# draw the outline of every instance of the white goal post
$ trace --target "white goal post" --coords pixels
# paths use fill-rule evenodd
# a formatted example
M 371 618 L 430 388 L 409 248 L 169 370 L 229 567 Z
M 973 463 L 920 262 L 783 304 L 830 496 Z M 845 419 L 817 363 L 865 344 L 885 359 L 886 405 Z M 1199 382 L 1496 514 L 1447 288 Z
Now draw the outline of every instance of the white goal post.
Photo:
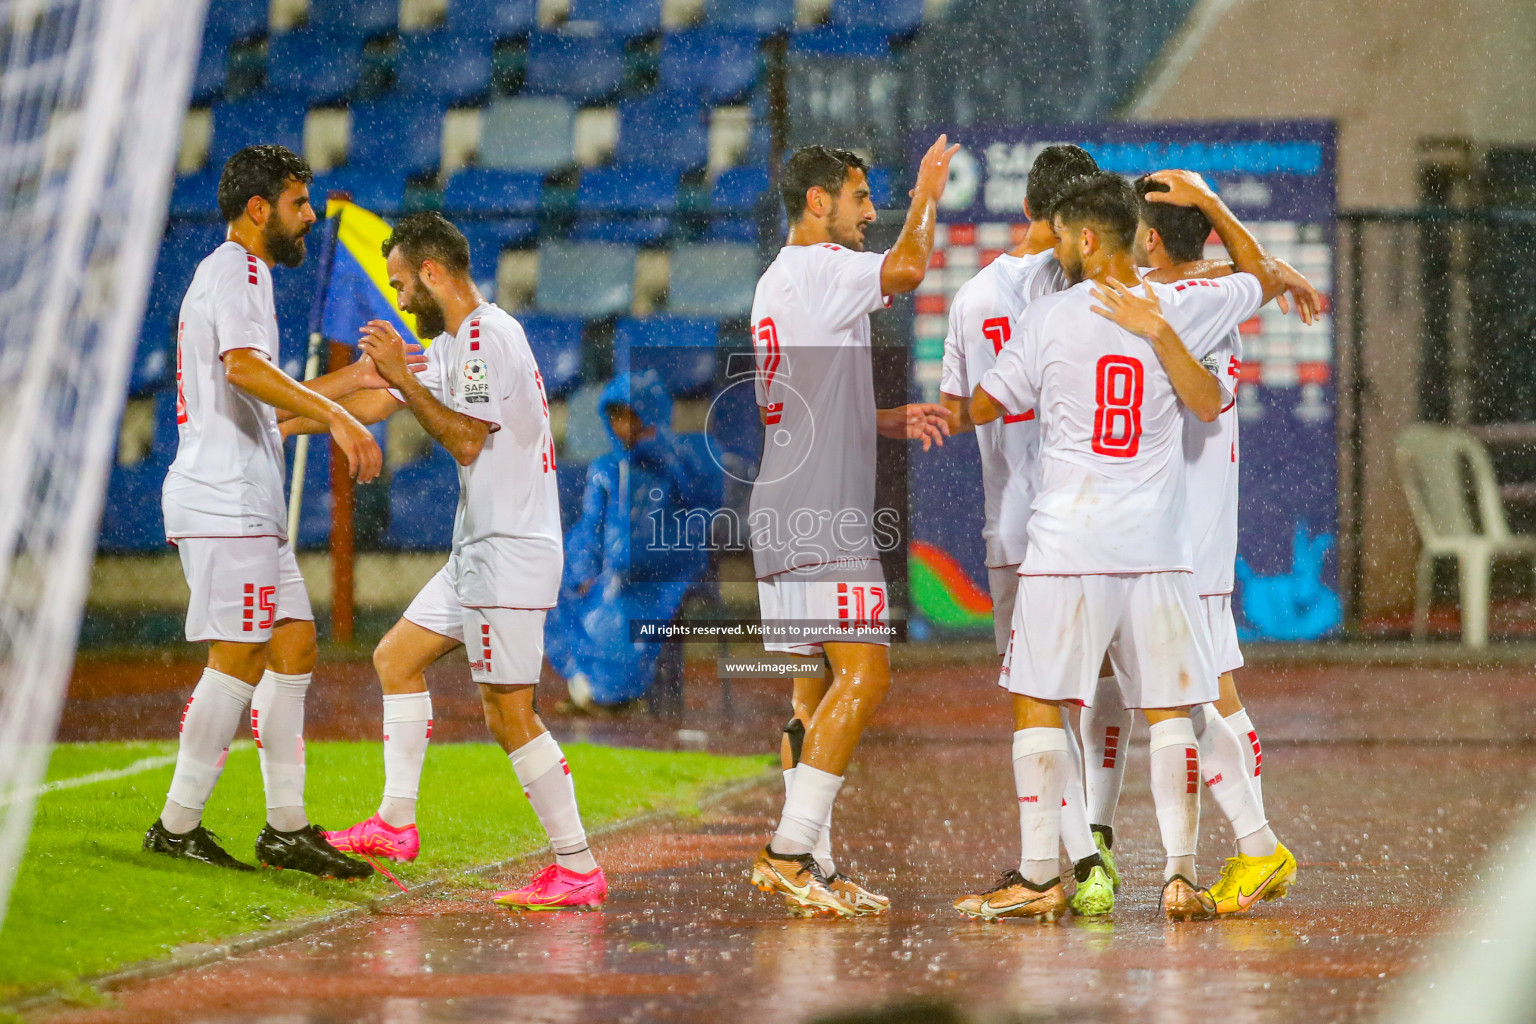
M 164 221 L 178 138 L 201 40 L 205 0 L 0 0 L 0 923 L 29 834 L 36 793 L 44 773 L 70 673 L 128 374 Z

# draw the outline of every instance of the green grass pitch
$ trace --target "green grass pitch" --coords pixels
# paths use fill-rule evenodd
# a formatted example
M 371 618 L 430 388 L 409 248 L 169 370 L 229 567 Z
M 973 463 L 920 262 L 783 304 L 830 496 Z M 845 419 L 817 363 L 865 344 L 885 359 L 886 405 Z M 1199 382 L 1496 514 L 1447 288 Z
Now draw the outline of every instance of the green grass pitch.
M 35 823 L 0 938 L 0 1001 L 111 970 L 129 963 L 166 954 L 182 944 L 220 940 L 283 922 L 309 918 L 399 892 L 382 876 L 354 884 L 321 880 L 296 872 L 233 873 L 141 852 L 142 835 L 158 814 L 173 770 L 168 765 L 40 796 Z M 388 866 L 405 883 L 534 851 L 547 842 L 501 750 L 488 742 L 431 746 L 423 773 L 419 819 L 424 848 L 417 862 Z M 574 743 L 564 747 L 589 830 L 657 809 L 690 811 L 705 790 L 763 774 L 776 759 L 622 749 Z M 330 829 L 348 825 L 374 812 L 382 786 L 382 747 L 377 743 L 316 742 L 308 745 L 307 795 L 311 819 Z M 205 815 L 205 823 L 235 856 L 251 862 L 255 837 L 265 819 L 257 752 L 248 743 L 234 749 Z M 143 759 L 175 755 L 175 742 L 60 744 L 51 757 L 48 779 L 54 781 L 125 768 Z

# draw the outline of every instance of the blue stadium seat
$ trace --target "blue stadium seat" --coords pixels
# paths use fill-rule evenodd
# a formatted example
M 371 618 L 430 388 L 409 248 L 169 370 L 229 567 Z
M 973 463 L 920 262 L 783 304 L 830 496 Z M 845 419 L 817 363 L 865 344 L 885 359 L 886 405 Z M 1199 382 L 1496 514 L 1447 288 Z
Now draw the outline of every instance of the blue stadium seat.
M 430 97 L 451 105 L 460 104 L 485 96 L 490 92 L 493 70 L 491 37 L 485 35 L 439 31 L 409 37 L 397 62 L 396 87 L 402 96 Z
M 542 174 L 481 167 L 459 169 L 450 179 L 444 193 L 444 206 L 447 211 L 535 216 L 539 213 L 543 187 Z
M 625 313 L 632 303 L 636 254 L 635 247 L 615 244 L 550 242 L 540 246 L 536 304 L 541 311 L 573 314 L 588 317 L 601 317 Z
M 171 194 L 169 214 L 173 217 L 197 216 L 218 213 L 217 188 L 222 168 L 220 164 L 211 164 L 206 170 L 176 177 Z
M 146 318 L 131 366 L 128 393 L 130 397 L 138 397 L 156 390 L 174 381 L 174 350 L 171 327 L 175 317 L 170 323 L 158 316 L 152 321 Z
M 434 170 L 440 163 L 444 108 L 437 102 L 391 99 L 356 103 L 352 105 L 352 121 L 348 163 L 354 166 L 390 167 L 409 176 Z
M 304 125 L 307 109 L 303 101 L 280 93 L 266 92 L 249 98 L 215 104 L 212 109 L 212 135 L 209 158 L 210 167 L 221 168 L 227 158 L 246 146 L 258 144 L 279 144 L 302 154 Z
M 494 300 L 496 294 L 497 274 L 501 253 L 507 247 L 526 245 L 534 240 L 538 233 L 538 220 L 531 218 L 495 218 L 486 220 L 459 220 L 455 223 L 465 235 L 470 245 L 472 276 L 483 294 Z
M 192 89 L 192 106 L 206 106 L 223 91 L 227 78 L 227 50 L 222 40 L 210 39 L 204 46 L 200 54 Z
M 325 546 L 330 534 L 331 515 L 334 502 L 330 480 L 331 446 L 327 434 L 311 435 L 307 454 L 304 487 L 298 524 L 290 524 L 299 548 L 309 549 Z M 288 446 L 288 479 L 292 479 L 293 473 L 292 458 L 293 446 Z
M 478 157 L 481 166 L 500 169 L 548 172 L 568 166 L 574 161 L 573 136 L 575 109 L 568 99 L 554 97 L 515 97 L 493 101 L 483 112 Z
M 662 0 L 571 0 L 568 15 L 568 22 L 596 22 L 605 34 L 626 37 L 634 37 L 655 34 L 661 30 Z
M 154 437 L 149 458 L 164 462 L 167 466 L 174 458 L 178 448 L 179 437 L 176 419 L 177 392 L 175 388 L 166 388 L 157 392 L 154 397 Z
M 495 39 L 527 36 L 537 28 L 537 0 L 449 0 L 447 10 L 447 27 L 453 31 L 474 33 Z
M 394 468 L 390 482 L 390 524 L 383 540 L 387 546 L 402 550 L 446 550 L 452 547 L 453 524 L 458 498 L 457 464 L 440 445 L 433 444 L 426 455 L 416 461 Z
M 231 43 L 268 34 L 270 0 L 215 0 L 208 5 L 204 26 L 205 45 L 216 40 L 222 48 Z
M 572 240 L 586 242 L 608 242 L 636 246 L 656 246 L 666 241 L 673 234 L 673 223 L 669 217 L 600 216 L 581 216 L 570 229 L 569 236 Z
M 881 59 L 890 57 L 889 38 L 882 32 L 864 28 L 826 27 L 796 32 L 790 38 L 790 52 L 825 56 L 856 57 Z
M 377 168 L 369 166 L 348 166 L 335 169 L 317 176 L 311 187 L 311 201 L 318 214 L 323 216 L 326 200 L 331 191 L 347 192 L 354 203 L 373 212 L 393 214 L 401 210 L 405 189 L 406 175 L 388 168 Z
M 152 455 L 130 466 L 113 465 L 104 503 L 98 541 L 98 549 L 105 552 L 126 552 L 164 550 L 166 545 L 160 495 L 171 457 Z
M 399 0 L 309 0 L 308 27 L 348 33 L 355 36 L 368 37 L 391 34 L 398 28 Z
M 163 280 L 164 286 L 168 291 L 167 302 L 173 294 L 178 308 L 182 295 L 190 284 L 198 264 L 224 242 L 226 231 L 223 224 L 208 222 L 173 221 L 168 227 L 161 245 L 155 274 L 157 285 Z
M 925 5 L 924 0 L 834 0 L 831 8 L 829 22 L 832 26 L 876 30 L 892 36 L 910 36 L 922 26 Z
M 760 268 L 755 246 L 736 244 L 697 244 L 676 246 L 671 253 L 668 308 L 671 313 L 694 316 L 736 316 L 749 314 Z
M 624 82 L 623 41 L 617 37 L 576 35 L 553 32 L 534 33 L 530 41 L 524 91 L 531 95 L 565 96 L 577 104 L 593 103 L 616 94 Z
M 699 395 L 708 391 L 715 378 L 718 321 L 708 318 L 690 318 L 662 315 L 645 318 L 622 318 L 616 322 L 614 341 L 615 371 L 641 373 L 655 369 L 671 394 L 678 397 Z
M 582 363 L 582 320 L 580 316 L 529 312 L 519 315 L 517 319 L 523 328 L 543 380 L 546 394 L 549 398 L 562 397 L 568 393 L 580 382 Z
M 269 44 L 267 59 L 267 88 L 301 98 L 309 106 L 338 104 L 350 98 L 357 88 L 362 66 L 360 41 L 354 36 L 332 34 L 314 30 L 300 30 L 274 37 Z
M 705 0 L 705 24 L 718 29 L 748 31 L 762 35 L 786 32 L 793 28 L 795 19 L 795 0 Z
M 770 186 L 770 174 L 767 165 L 752 164 L 733 167 L 722 172 L 716 179 L 711 191 L 711 207 L 714 212 L 750 216 L 757 214 L 763 196 L 768 193 Z
M 619 134 L 614 162 L 621 164 L 646 164 L 671 167 L 679 171 L 689 171 L 704 167 L 708 160 L 708 128 L 697 98 L 691 93 L 662 93 L 622 103 L 619 108 Z
M 885 208 L 889 206 L 892 200 L 891 189 L 891 176 L 888 168 L 877 166 L 870 168 L 867 177 L 867 181 L 870 188 L 872 203 L 878 208 Z
M 635 213 L 669 214 L 676 210 L 678 179 L 676 169 L 639 164 L 622 164 L 586 170 L 582 175 L 577 192 L 576 211 L 582 214 Z
M 754 220 L 744 219 L 732 216 L 719 216 L 711 219 L 700 241 L 707 243 L 724 243 L 754 245 L 758 244 L 760 232 L 758 223 Z
M 707 103 L 716 104 L 738 99 L 756 84 L 759 74 L 759 43 L 756 35 L 694 30 L 669 34 L 663 41 L 660 68 L 660 87 L 665 90 L 697 92 Z
M 557 461 L 556 469 L 562 531 L 567 533 L 580 517 L 583 507 L 588 463 L 566 460 L 562 458 Z

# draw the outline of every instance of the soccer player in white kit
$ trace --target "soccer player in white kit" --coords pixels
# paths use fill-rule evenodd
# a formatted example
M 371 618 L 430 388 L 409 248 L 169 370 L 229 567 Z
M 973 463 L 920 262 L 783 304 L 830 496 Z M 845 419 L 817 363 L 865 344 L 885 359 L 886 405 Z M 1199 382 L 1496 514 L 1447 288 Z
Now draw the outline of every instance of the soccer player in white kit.
M 1189 707 L 1215 699 L 1217 689 L 1210 646 L 1195 593 L 1184 496 L 1183 419 L 1186 407 L 1203 421 L 1214 420 L 1228 397 L 1199 360 L 1285 286 L 1278 269 L 1256 244 L 1232 252 L 1240 273 L 1222 280 L 1145 285 L 1145 297 L 1128 290 L 1141 282 L 1130 256 L 1137 222 L 1137 198 L 1128 181 L 1116 175 L 1099 173 L 1069 184 L 1053 213 L 1057 257 L 1073 287 L 1032 303 L 972 395 L 972 419 L 979 424 L 1033 408 L 1041 422 L 1040 478 L 1001 683 L 1023 701 L 1016 715 L 1015 780 L 1025 821 L 1022 868 L 991 891 L 960 898 L 955 907 L 977 917 L 1017 916 L 1053 920 L 1067 907 L 1057 868 L 1061 800 L 1070 775 L 1059 707 L 1062 702 L 1091 703 L 1105 650 L 1115 665 L 1127 706 L 1142 708 L 1151 726 L 1152 788 L 1166 854 L 1162 907 L 1171 920 L 1214 917 L 1214 900 L 1196 885 L 1194 859 L 1199 807 L 1199 765 Z
M 557 599 L 563 559 L 554 445 L 542 378 L 521 327 L 513 317 L 482 297 L 471 276 L 469 244 L 461 232 L 436 212 L 402 217 L 382 247 L 401 310 L 416 315 L 419 333 L 437 338 L 428 350 L 428 368 L 418 377 L 406 370 L 404 341 L 387 321 L 373 321 L 363 329 L 362 346 L 396 390 L 354 396 L 359 419 L 372 423 L 406 407 L 459 464 L 460 491 L 450 559 L 420 592 L 373 652 L 384 695 L 385 793 L 376 814 L 350 828 L 328 834 L 339 849 L 398 860 L 412 860 L 420 849 L 415 808 L 433 713 L 424 673 L 437 660 L 461 645 L 467 649 L 489 728 L 551 841 L 555 861 L 523 887 L 492 896 L 502 905 L 540 909 L 597 907 L 607 897 L 607 880 L 591 854 L 564 753 L 534 711 L 534 694 L 543 659 L 545 614 Z
M 232 155 L 221 172 L 217 201 L 228 228 L 227 240 L 199 265 L 179 312 L 176 368 L 178 449 L 162 490 L 166 537 L 177 547 L 191 593 L 185 629 L 188 641 L 209 643 L 209 662 L 182 714 L 177 763 L 163 811 L 144 836 L 144 850 L 242 870 L 254 869 L 230 856 L 201 823 L 202 812 L 220 774 L 236 731 L 248 714 L 258 743 L 269 817 L 255 845 L 260 863 L 342 878 L 367 877 L 373 868 L 336 852 L 305 816 L 302 728 L 305 696 L 317 657 L 313 614 L 288 536 L 279 409 L 311 417 L 318 431 L 330 431 L 359 481 L 372 480 L 382 468 L 380 449 L 362 425 L 333 400 L 360 389 L 385 387 L 367 359 L 302 386 L 277 367 L 279 338 L 272 290 L 271 265 L 298 266 L 305 256 L 304 237 L 316 218 L 307 195 L 312 172 L 301 158 L 281 146 L 253 146 Z
M 881 637 L 888 600 L 876 544 L 875 463 L 876 435 L 941 443 L 950 418 L 941 405 L 920 403 L 878 411 L 874 402 L 869 313 L 887 305 L 892 294 L 914 290 L 923 279 L 931 256 L 936 208 L 955 148 L 942 135 L 920 161 L 907 217 L 896 243 L 885 253 L 863 252 L 865 227 L 875 219 L 864 162 L 850 152 L 812 145 L 796 152 L 784 167 L 780 186 L 790 223 L 788 241 L 758 283 L 752 310 L 757 399 L 766 429 L 763 462 L 753 486 L 749 524 L 763 625 L 791 624 L 809 631 L 793 639 L 764 637 L 767 650 L 808 657 L 807 675 L 793 681 L 793 717 L 781 740 L 787 798 L 777 830 L 753 864 L 752 881 L 760 890 L 781 893 L 791 914 L 845 917 L 886 912 L 889 902 L 836 870 L 830 839 L 832 807 L 858 740 L 889 686 L 888 637 Z M 825 653 L 831 674 L 808 661 Z

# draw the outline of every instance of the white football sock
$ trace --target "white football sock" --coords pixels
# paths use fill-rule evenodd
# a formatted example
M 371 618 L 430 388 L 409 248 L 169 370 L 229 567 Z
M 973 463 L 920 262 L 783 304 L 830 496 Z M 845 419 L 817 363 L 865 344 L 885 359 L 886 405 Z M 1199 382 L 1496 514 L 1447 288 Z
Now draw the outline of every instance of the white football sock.
M 1068 742 L 1065 732 L 1058 728 L 1035 727 L 1016 731 L 1013 735 L 1013 768 L 1020 815 L 1021 847 L 1020 872 L 1027 881 L 1039 885 L 1055 880 L 1060 874 L 1058 846 L 1060 839 L 1062 799 L 1070 773 Z
M 829 806 L 824 826 L 811 852 L 822 872 L 829 878 L 836 874 L 836 866 L 832 851 L 831 833 L 833 808 Z M 796 768 L 783 770 L 786 795 L 787 799 Z
M 1121 790 L 1133 724 L 1132 713 L 1123 706 L 1123 696 L 1115 677 L 1111 675 L 1098 678 L 1093 706 L 1084 708 L 1081 715 L 1086 811 L 1090 824 L 1113 826 Z
M 304 808 L 305 766 L 303 731 L 305 698 L 313 674 L 284 674 L 268 669 L 254 691 L 250 711 L 252 732 L 257 744 L 266 797 L 268 825 L 279 831 L 290 832 L 303 828 L 309 824 Z
M 182 714 L 177 762 L 160 820 L 167 830 L 178 834 L 190 831 L 198 826 L 207 801 L 223 769 L 230 745 L 244 720 L 254 689 L 251 685 L 211 668 L 205 668 Z
M 1074 864 L 1097 853 L 1086 812 L 1082 752 L 1067 710 L 1061 712 L 1063 730 L 1067 743 L 1067 764 L 1069 773 L 1066 779 L 1061 814 L 1061 840 L 1069 858 Z
M 559 746 L 551 734 L 545 732 L 508 755 L 514 771 L 535 813 L 550 839 L 557 865 L 578 873 L 587 874 L 597 869 L 580 817 L 570 771 Z
M 383 698 L 383 740 L 385 783 L 378 815 L 385 823 L 398 828 L 415 824 L 415 811 L 423 765 L 432 729 L 432 705 L 429 692 L 386 694 Z
M 1195 730 L 1200 754 L 1201 778 L 1232 827 L 1237 843 L 1238 852 L 1246 856 L 1267 857 L 1274 853 L 1278 842 L 1263 816 L 1247 777 L 1242 742 L 1212 703 L 1191 708 L 1191 721 Z
M 788 789 L 780 821 L 769 845 L 775 853 L 789 855 L 809 854 L 813 852 L 822 834 L 829 826 L 833 804 L 843 783 L 843 778 L 802 763 L 796 767 Z
M 1194 868 L 1199 819 L 1199 790 L 1200 782 L 1198 746 L 1190 719 L 1181 717 L 1162 720 L 1150 727 L 1150 767 L 1151 787 L 1161 836 L 1167 858 L 1165 880 L 1178 873 L 1195 884 Z
M 1245 707 L 1226 718 L 1227 723 L 1231 726 L 1243 745 L 1246 768 L 1261 814 L 1264 813 L 1261 778 L 1262 764 L 1262 749 L 1259 737 Z

